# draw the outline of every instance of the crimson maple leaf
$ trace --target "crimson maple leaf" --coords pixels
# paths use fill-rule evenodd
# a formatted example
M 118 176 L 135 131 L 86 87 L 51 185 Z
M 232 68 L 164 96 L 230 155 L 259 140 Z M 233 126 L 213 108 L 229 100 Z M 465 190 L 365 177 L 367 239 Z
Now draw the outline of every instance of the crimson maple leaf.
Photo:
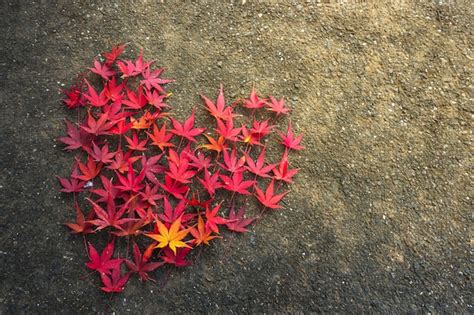
M 296 175 L 298 171 L 298 169 L 293 169 L 289 170 L 288 167 L 289 164 L 288 159 L 288 152 L 286 149 L 282 157 L 278 166 L 273 169 L 274 177 L 276 180 L 280 180 L 284 181 L 288 183 L 292 183 L 292 177 Z
M 153 125 L 153 134 L 146 132 L 152 141 L 152 145 L 153 144 L 157 146 L 163 151 L 164 151 L 166 147 L 174 147 L 174 144 L 168 142 L 172 139 L 173 135 L 172 133 L 166 133 L 166 121 L 159 130 L 156 124 Z
M 291 128 L 291 122 L 289 122 L 286 134 L 283 134 L 278 131 L 277 131 L 280 136 L 282 140 L 282 143 L 287 149 L 300 150 L 305 148 L 299 145 L 302 139 L 302 135 L 300 135 L 295 138 L 293 132 Z
M 222 186 L 221 182 L 219 182 L 219 172 L 215 172 L 214 174 L 211 174 L 206 167 L 204 173 L 204 179 L 198 178 L 198 179 L 206 190 L 207 190 L 210 196 L 213 197 L 215 194 L 216 189 L 221 188 Z
M 126 98 L 122 103 L 127 106 L 126 107 L 130 109 L 139 110 L 143 108 L 147 103 L 147 99 L 143 93 L 143 91 L 142 87 L 138 87 L 136 95 L 133 91 L 132 91 L 127 88 L 126 89 L 128 100 Z
M 75 127 L 71 122 L 66 119 L 65 118 L 65 122 L 68 136 L 66 137 L 61 137 L 57 140 L 67 145 L 64 149 L 67 150 L 74 150 L 80 148 L 86 151 L 90 148 L 91 143 L 95 137 L 95 136 L 88 133 L 80 129 Z
M 195 137 L 199 135 L 205 131 L 205 128 L 194 128 L 195 115 L 195 111 L 193 108 L 192 114 L 187 118 L 183 124 L 171 117 L 171 120 L 173 125 L 173 129 L 171 129 L 171 132 L 177 135 L 185 138 L 192 142 L 196 142 L 196 141 Z
M 108 81 L 105 87 L 105 94 L 109 100 L 113 101 L 116 105 L 117 106 L 121 109 L 121 103 L 123 99 L 123 95 L 122 92 L 125 85 L 125 82 L 123 82 L 118 85 L 116 83 L 116 78 L 115 76 L 109 81 Z
M 243 180 L 243 172 L 234 172 L 231 177 L 224 175 L 220 175 L 221 179 L 222 179 L 223 183 L 222 187 L 230 191 L 236 192 L 240 194 L 246 195 L 250 195 L 250 192 L 246 189 L 252 186 L 255 182 L 254 180 Z
M 229 155 L 225 149 L 223 152 L 224 165 L 218 163 L 222 168 L 232 173 L 239 172 L 243 172 L 244 170 L 244 165 L 246 160 L 246 156 L 243 156 L 238 159 L 237 158 L 237 152 L 234 148 Z
M 106 90 L 105 88 L 98 94 L 94 88 L 91 85 L 87 79 L 84 79 L 84 80 L 88 87 L 88 95 L 87 93 L 83 93 L 84 98 L 88 100 L 91 106 L 97 107 L 101 107 L 107 104 L 108 102 L 108 98 L 106 94 Z
M 280 194 L 274 195 L 274 180 L 272 180 L 265 192 L 265 193 L 257 186 L 255 186 L 256 196 L 260 203 L 262 203 L 265 207 L 273 209 L 283 208 L 278 204 L 280 201 L 288 192 L 285 192 Z
M 133 273 L 138 273 L 140 281 L 146 281 L 150 280 L 154 282 L 156 281 L 150 277 L 147 273 L 156 269 L 164 264 L 164 262 L 148 262 L 149 256 L 147 258 L 147 251 L 150 256 L 150 249 L 146 250 L 143 255 L 142 255 L 138 246 L 135 242 L 133 248 L 133 254 L 134 260 L 133 262 L 127 259 L 125 263 L 129 270 Z M 152 246 L 147 247 L 152 249 Z
M 184 198 L 184 194 L 189 190 L 189 186 L 180 184 L 180 183 L 169 176 L 165 174 L 164 179 L 165 183 L 164 184 L 160 183 L 159 184 L 164 190 L 171 194 L 176 198 L 178 199 L 182 199 Z
M 119 230 L 123 230 L 122 225 L 129 222 L 138 220 L 137 219 L 131 218 L 121 218 L 127 209 L 131 199 L 122 205 L 120 207 L 118 211 L 116 209 L 116 205 L 113 199 L 109 198 L 107 201 L 107 212 L 99 205 L 90 199 L 88 198 L 86 199 L 92 204 L 94 212 L 98 218 L 93 220 L 87 221 L 97 227 L 96 232 L 110 226 L 115 228 Z
M 221 85 L 219 93 L 217 97 L 216 104 L 215 104 L 205 96 L 201 94 L 201 97 L 205 103 L 206 109 L 210 112 L 210 116 L 211 115 L 217 119 L 221 119 L 226 120 L 230 119 L 236 115 L 232 113 L 234 112 L 233 111 L 232 107 L 226 107 L 225 102 L 224 94 L 223 90 L 223 86 Z
M 96 121 L 89 111 L 88 113 L 87 122 L 87 123 L 80 126 L 83 130 L 90 134 L 96 135 L 106 135 L 110 133 L 109 130 L 114 126 L 115 122 L 109 121 L 108 112 L 102 113 Z
M 129 167 L 128 168 L 129 162 L 133 164 L 136 160 L 141 159 L 139 158 L 141 157 L 137 156 L 132 157 L 131 155 L 134 151 L 127 151 L 124 155 L 122 150 L 120 148 L 116 153 L 114 159 L 111 164 L 107 166 L 108 169 L 120 171 L 118 172 L 123 173 L 127 171 L 128 171 Z
M 84 234 L 88 234 L 93 232 L 91 228 L 92 226 L 88 221 L 92 219 L 93 219 L 94 213 L 93 211 L 90 211 L 86 221 L 83 213 L 79 207 L 79 205 L 75 204 L 76 210 L 76 223 L 63 223 L 69 228 L 70 228 L 72 233 L 77 234 L 83 233 Z
M 92 189 L 90 191 L 95 194 L 101 197 L 97 199 L 96 202 L 107 202 L 108 198 L 114 199 L 116 198 L 119 192 L 119 190 L 113 185 L 113 181 L 111 177 L 110 179 L 103 175 L 100 175 L 100 179 L 102 184 L 102 188 Z
M 258 157 L 256 162 L 254 162 L 252 158 L 246 153 L 244 151 L 244 154 L 246 158 L 245 160 L 248 166 L 245 168 L 249 171 L 258 176 L 263 177 L 270 177 L 269 172 L 273 170 L 276 165 L 276 164 L 265 165 L 265 148 L 263 148 L 260 153 Z
M 253 137 L 255 137 L 259 140 L 261 139 L 270 133 L 274 126 L 273 125 L 269 125 L 269 119 L 268 119 L 264 121 L 259 122 L 261 121 L 254 120 L 252 127 L 249 132 L 251 132 Z
M 213 164 L 211 163 L 211 159 L 209 156 L 205 156 L 202 152 L 193 153 L 189 152 L 187 152 L 187 154 L 190 160 L 190 165 L 196 169 L 198 171 L 203 170 L 201 169 L 205 168 L 209 169 Z
M 109 80 L 110 76 L 116 75 L 114 74 L 116 73 L 112 70 L 110 68 L 106 63 L 102 65 L 99 61 L 95 60 L 94 63 L 94 67 L 89 69 L 92 71 L 92 72 L 97 74 L 106 80 Z
M 88 243 L 89 253 L 90 262 L 87 262 L 86 265 L 88 268 L 96 271 L 102 274 L 109 274 L 111 269 L 119 268 L 123 260 L 121 259 L 111 259 L 114 252 L 114 242 L 112 241 L 106 245 L 100 256 L 97 251 L 94 247 L 90 242 Z
M 206 208 L 205 214 L 206 218 L 206 222 L 205 227 L 216 233 L 219 233 L 218 225 L 226 224 L 230 221 L 226 219 L 218 216 L 217 215 L 220 209 L 222 203 L 218 203 L 213 209 L 209 209 L 209 207 Z
M 188 214 L 184 213 L 185 209 L 186 211 L 187 201 L 188 200 L 182 199 L 173 207 L 166 196 L 163 199 L 163 213 L 158 216 L 163 222 L 171 224 L 181 217 L 181 223 L 185 223 L 194 217 L 194 214 Z
M 89 156 L 86 164 L 81 163 L 76 157 L 78 165 L 78 166 L 83 175 L 73 175 L 75 178 L 80 179 L 84 181 L 88 181 L 91 180 L 97 176 L 100 172 L 103 165 L 104 164 L 100 163 L 96 164 L 93 159 Z
M 249 109 L 255 109 L 253 110 L 263 107 L 266 103 L 266 99 L 260 99 L 257 94 L 255 90 L 255 87 L 252 87 L 252 90 L 249 99 L 247 99 L 245 100 L 243 105 L 242 106 Z
M 153 186 L 153 187 L 148 184 L 145 185 L 145 190 L 141 192 L 140 193 L 141 196 L 143 201 L 145 201 L 149 204 L 153 206 L 157 206 L 156 202 L 154 201 L 165 197 L 162 195 L 157 193 L 159 187 L 157 186 Z
M 102 55 L 106 60 L 106 64 L 110 65 L 114 63 L 117 58 L 121 55 L 125 46 L 125 44 L 119 44 L 117 45 L 112 47 L 111 51 L 109 52 L 103 52 Z
M 234 142 L 237 141 L 238 137 L 240 134 L 242 128 L 232 128 L 234 127 L 232 118 L 230 118 L 224 121 L 218 119 L 217 122 L 218 129 L 217 127 L 216 132 L 227 140 Z
M 130 273 L 125 274 L 122 278 L 121 274 L 120 267 L 117 267 L 113 269 L 112 270 L 110 278 L 107 274 L 102 273 L 100 274 L 102 282 L 105 286 L 100 288 L 105 292 L 110 293 L 116 292 L 114 293 L 119 293 L 123 291 L 125 285 L 128 280 Z
M 176 164 L 170 160 L 169 165 L 169 171 L 166 172 L 167 175 L 177 181 L 183 184 L 191 183 L 190 179 L 193 178 L 196 173 L 196 171 L 192 170 L 189 169 L 189 163 L 187 159 L 181 159 L 180 164 Z
M 139 192 L 143 187 L 143 186 L 142 182 L 145 176 L 145 173 L 143 169 L 141 171 L 138 175 L 139 176 L 135 176 L 135 172 L 132 167 L 132 164 L 129 160 L 128 165 L 128 173 L 126 178 L 118 173 L 117 171 L 116 174 L 121 185 L 115 186 L 117 188 L 123 191 Z
M 259 134 L 254 133 L 248 130 L 246 126 L 242 126 L 241 130 L 242 134 L 242 135 L 240 138 L 241 141 L 251 146 L 255 145 L 259 145 L 259 146 L 263 145 L 259 142 L 260 139 Z
M 83 188 L 86 182 L 85 181 L 81 181 L 76 178 L 72 177 L 68 179 L 57 176 L 56 177 L 60 183 L 63 188 L 59 191 L 69 193 L 74 193 L 83 191 Z
M 241 207 L 236 214 L 234 210 L 234 207 L 232 207 L 229 214 L 229 221 L 226 223 L 226 227 L 230 230 L 235 232 L 239 232 L 241 233 L 249 231 L 245 228 L 256 220 L 256 218 L 245 218 L 244 216 L 245 212 L 245 208 Z
M 153 91 L 146 90 L 145 93 L 146 98 L 149 104 L 160 110 L 165 107 L 171 107 L 165 103 L 164 104 L 164 99 L 168 97 L 169 95 L 170 94 L 166 94 L 160 95 L 158 91 L 155 90 Z
M 82 84 L 83 86 L 82 82 L 80 85 L 73 85 L 67 90 L 65 90 L 61 91 L 65 94 L 66 98 L 64 100 L 63 98 L 63 103 L 68 107 L 66 108 L 73 109 L 85 105 L 85 99 L 82 93 Z
M 186 259 L 187 254 L 191 251 L 191 248 L 177 248 L 176 251 L 176 255 L 169 247 L 165 247 L 167 248 L 164 248 L 163 253 L 162 259 L 163 259 L 165 263 L 171 264 L 177 267 L 183 267 L 191 265 L 192 263 Z
M 165 167 L 159 164 L 158 163 L 164 153 L 160 153 L 162 154 L 151 156 L 147 159 L 144 155 L 142 158 L 142 169 L 143 169 L 145 173 L 145 177 L 150 181 L 155 184 L 158 184 L 158 180 L 156 178 L 155 174 L 159 174 L 164 173 L 165 169 Z
M 110 163 L 112 162 L 112 158 L 115 156 L 116 152 L 109 152 L 109 148 L 108 144 L 106 144 L 100 148 L 93 142 L 92 143 L 92 149 L 88 151 L 90 155 L 95 161 L 104 163 L 105 164 Z
M 147 89 L 151 90 L 152 87 L 156 89 L 159 93 L 164 94 L 167 92 L 163 89 L 162 85 L 176 81 L 174 80 L 158 78 L 165 69 L 164 68 L 160 68 L 152 71 L 150 71 L 150 69 L 145 70 L 142 74 L 143 78 L 144 79 L 140 81 L 140 84 L 144 84 Z
M 147 149 L 146 145 L 148 141 L 148 139 L 139 140 L 137 135 L 135 131 L 133 131 L 132 134 L 132 138 L 130 138 L 127 136 L 125 136 L 125 138 L 128 144 L 127 146 L 130 150 L 135 151 L 146 151 Z
M 281 98 L 281 100 L 276 100 L 273 96 L 269 96 L 270 102 L 267 102 L 267 110 L 274 112 L 277 116 L 281 114 L 283 114 L 285 115 L 289 113 L 290 109 L 286 107 L 285 106 L 285 102 L 284 98 Z

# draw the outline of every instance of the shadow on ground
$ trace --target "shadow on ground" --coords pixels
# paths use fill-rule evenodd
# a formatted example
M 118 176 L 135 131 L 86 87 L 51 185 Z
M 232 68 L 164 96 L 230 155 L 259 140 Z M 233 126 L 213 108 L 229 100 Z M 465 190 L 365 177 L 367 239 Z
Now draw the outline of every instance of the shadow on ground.
M 0 114 L 1 124 L 0 151 L 1 265 L 0 309 L 2 313 L 87 312 L 252 312 L 275 311 L 362 312 L 451 312 L 473 311 L 469 295 L 469 255 L 468 210 L 471 205 L 469 183 L 472 106 L 469 99 L 472 74 L 471 39 L 472 6 L 460 3 L 451 5 L 419 4 L 396 4 L 318 5 L 313 2 L 301 4 L 229 4 L 205 2 L 198 4 L 155 4 L 152 0 L 90 5 L 73 2 L 57 5 L 45 4 L 0 4 Z M 61 223 L 72 218 L 71 201 L 57 192 L 56 174 L 66 175 L 72 159 L 53 139 L 64 133 L 62 119 L 68 113 L 60 104 L 59 88 L 70 85 L 76 73 L 88 65 L 93 56 L 119 42 L 128 42 L 131 49 L 144 48 L 146 56 L 167 67 L 169 77 L 176 79 L 172 105 L 183 115 L 199 102 L 198 92 L 214 96 L 221 82 L 233 98 L 247 94 L 254 82 L 262 94 L 286 95 L 293 110 L 293 125 L 298 132 L 304 132 L 306 150 L 292 160 L 301 170 L 283 211 L 268 216 L 249 233 L 206 249 L 192 267 L 171 273 L 165 284 L 142 284 L 134 279 L 124 293 L 109 300 L 85 274 L 82 239 L 70 236 Z

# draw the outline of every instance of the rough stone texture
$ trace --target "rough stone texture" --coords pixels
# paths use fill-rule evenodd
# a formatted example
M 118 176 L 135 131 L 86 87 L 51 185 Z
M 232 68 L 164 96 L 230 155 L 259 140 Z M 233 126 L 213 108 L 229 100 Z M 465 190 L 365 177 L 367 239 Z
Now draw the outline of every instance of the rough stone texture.
M 3 1 L 0 5 L 0 147 L 1 270 L 0 313 L 91 312 L 144 313 L 316 311 L 321 312 L 473 312 L 469 265 L 472 156 L 470 149 L 472 134 L 472 4 L 468 1 L 440 5 L 427 1 L 395 1 L 391 4 L 320 5 L 316 1 L 279 3 L 231 3 L 204 1 L 197 3 L 159 3 L 152 1 L 86 4 L 70 1 L 52 5 L 49 0 L 27 5 Z M 229 96 L 238 97 L 249 92 L 253 82 L 262 94 L 286 95 L 293 110 L 293 124 L 297 132 L 304 132 L 306 150 L 292 157 L 295 165 L 301 169 L 291 193 L 285 198 L 285 209 L 265 217 L 251 232 L 205 249 L 193 266 L 168 275 L 158 273 L 159 285 L 132 280 L 124 293 L 111 299 L 97 290 L 97 279 L 85 276 L 83 239 L 69 235 L 61 224 L 72 217 L 71 200 L 58 192 L 54 174 L 66 175 L 73 157 L 53 140 L 64 133 L 63 117 L 69 113 L 60 103 L 59 87 L 70 85 L 76 73 L 88 65 L 94 56 L 118 42 L 128 42 L 135 54 L 139 48 L 168 69 L 167 76 L 176 79 L 172 104 L 178 113 L 186 114 L 199 101 L 198 92 L 213 96 L 222 82 Z

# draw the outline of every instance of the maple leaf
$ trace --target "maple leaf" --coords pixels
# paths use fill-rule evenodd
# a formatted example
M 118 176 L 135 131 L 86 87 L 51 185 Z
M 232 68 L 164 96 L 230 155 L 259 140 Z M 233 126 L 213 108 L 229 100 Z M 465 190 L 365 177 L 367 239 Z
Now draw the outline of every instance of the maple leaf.
M 110 68 L 106 63 L 102 65 L 99 61 L 95 60 L 94 63 L 94 67 L 89 69 L 92 71 L 92 72 L 97 74 L 106 80 L 109 80 L 110 76 L 116 75 L 114 74 L 116 73 L 112 70 Z
M 142 116 L 137 119 L 134 117 L 130 117 L 133 129 L 145 129 L 147 130 L 154 122 L 156 118 L 156 117 L 151 114 L 147 111 L 145 111 L 145 112 Z
M 233 114 L 233 110 L 232 107 L 226 107 L 225 105 L 225 101 L 223 89 L 223 86 L 221 85 L 219 93 L 217 97 L 216 104 L 215 104 L 205 96 L 201 94 L 201 97 L 205 103 L 206 109 L 211 113 L 209 114 L 217 119 L 220 119 L 227 120 L 232 118 L 236 116 Z
M 157 193 L 159 188 L 158 186 L 154 186 L 152 187 L 148 184 L 145 185 L 145 189 L 142 193 L 141 191 L 140 194 L 142 198 L 142 200 L 153 206 L 157 206 L 156 202 L 154 201 L 165 197 L 162 195 Z
M 133 125 L 132 123 L 128 123 L 124 120 L 121 120 L 117 122 L 114 127 L 112 127 L 109 131 L 110 134 L 121 135 L 125 134 L 125 133 L 131 129 Z
M 235 232 L 239 232 L 241 233 L 246 232 L 249 230 L 245 228 L 256 220 L 256 218 L 253 218 L 249 219 L 244 217 L 245 212 L 245 208 L 241 207 L 236 214 L 234 210 L 234 207 L 232 207 L 229 214 L 229 222 L 226 223 L 226 227 L 230 230 Z
M 295 138 L 293 132 L 291 128 L 291 122 L 289 122 L 286 134 L 283 134 L 278 131 L 277 132 L 280 136 L 282 140 L 282 143 L 286 148 L 296 150 L 300 150 L 305 148 L 299 145 L 302 139 L 302 135 L 300 135 Z
M 265 193 L 257 186 L 255 186 L 256 196 L 260 203 L 264 205 L 264 206 L 268 208 L 275 209 L 282 208 L 279 204 L 280 200 L 289 192 L 285 192 L 280 194 L 274 195 L 274 180 L 272 180 L 265 192 Z
M 190 165 L 196 169 L 198 171 L 203 170 L 201 169 L 205 168 L 209 169 L 213 164 L 211 162 L 211 158 L 207 156 L 205 156 L 202 152 L 198 152 L 194 154 L 189 152 L 186 152 L 190 160 Z
M 92 225 L 88 222 L 88 221 L 92 219 L 94 214 L 93 211 L 90 211 L 87 218 L 87 221 L 86 221 L 83 213 L 79 207 L 80 206 L 76 204 L 75 206 L 76 210 L 76 223 L 64 223 L 64 226 L 65 225 L 72 230 L 71 232 L 75 234 L 79 234 L 81 233 L 85 234 L 89 234 L 93 232 L 91 228 Z
M 129 170 L 128 169 L 129 162 L 133 163 L 141 157 L 137 156 L 133 157 L 130 155 L 134 152 L 132 151 L 127 151 L 124 155 L 122 150 L 120 148 L 116 153 L 114 157 L 114 159 L 111 164 L 107 166 L 108 169 L 120 171 L 118 172 L 123 173 Z
M 255 137 L 259 140 L 270 133 L 274 126 L 273 125 L 269 125 L 269 119 L 266 120 L 261 122 L 254 120 L 252 127 L 249 132 L 251 132 L 253 137 Z
M 118 293 L 122 292 L 126 283 L 129 279 L 130 273 L 125 274 L 122 278 L 121 274 L 120 267 L 117 267 L 113 269 L 112 270 L 110 278 L 107 274 L 102 273 L 100 274 L 102 282 L 105 286 L 100 288 L 105 292 L 110 293 L 114 293 L 112 292 Z
M 163 79 L 158 77 L 162 74 L 161 73 L 165 70 L 164 68 L 160 68 L 152 71 L 150 71 L 150 69 L 145 70 L 142 74 L 143 78 L 144 79 L 140 81 L 140 84 L 144 84 L 147 89 L 151 90 L 152 87 L 156 89 L 159 93 L 164 94 L 167 92 L 163 89 L 162 85 L 164 85 L 168 83 L 174 82 L 176 80 Z
M 178 199 L 182 199 L 184 198 L 184 194 L 189 190 L 189 186 L 180 184 L 179 182 L 174 180 L 174 179 L 167 175 L 165 175 L 164 178 L 165 183 L 164 184 L 160 183 L 159 184 L 164 190 L 171 194 L 176 198 Z
M 75 127 L 71 122 L 66 119 L 65 118 L 65 122 L 68 136 L 66 137 L 61 137 L 57 140 L 67 145 L 64 149 L 67 150 L 73 150 L 81 148 L 86 151 L 90 148 L 91 143 L 95 136 L 85 132 L 80 129 Z
M 246 156 L 243 156 L 238 159 L 237 158 L 237 152 L 234 148 L 229 155 L 225 149 L 223 152 L 224 165 L 218 163 L 222 168 L 232 173 L 245 171 L 244 170 L 244 165 L 246 160 Z
M 117 58 L 121 55 L 125 46 L 125 44 L 119 44 L 117 45 L 112 47 L 111 51 L 109 52 L 103 52 L 102 55 L 106 60 L 106 64 L 110 65 L 114 63 Z
M 117 62 L 117 66 L 122 73 L 122 78 L 137 76 L 139 74 L 148 69 L 152 62 L 144 62 L 142 52 L 140 52 L 140 53 L 136 60 L 135 59 L 135 63 L 129 60 L 124 61 L 126 62 L 120 61 Z
M 204 221 L 200 215 L 198 218 L 198 225 L 197 229 L 193 227 L 190 231 L 194 238 L 193 243 L 197 246 L 201 245 L 202 244 L 209 245 L 209 241 L 216 238 L 222 238 L 222 237 L 214 235 L 210 235 L 214 232 L 204 225 Z
M 122 225 L 129 222 L 138 220 L 137 219 L 131 218 L 122 218 L 131 200 L 128 201 L 122 205 L 120 207 L 118 211 L 116 209 L 116 205 L 113 199 L 109 198 L 107 201 L 107 212 L 99 205 L 95 202 L 88 198 L 86 199 L 92 204 L 94 212 L 98 218 L 93 220 L 87 221 L 97 227 L 96 232 L 110 226 L 115 228 L 119 230 L 123 230 Z
M 112 178 L 108 178 L 103 175 L 100 175 L 100 179 L 102 184 L 102 188 L 92 189 L 90 191 L 95 194 L 99 196 L 100 198 L 95 201 L 97 202 L 107 202 L 108 198 L 114 199 L 116 198 L 119 192 L 119 191 L 113 184 Z
M 196 141 L 195 137 L 199 135 L 205 131 L 205 128 L 192 128 L 194 127 L 195 115 L 195 111 L 193 108 L 192 114 L 187 118 L 183 124 L 171 117 L 172 125 L 173 123 L 173 129 L 171 129 L 171 132 L 177 135 L 185 138 L 192 142 L 196 142 Z
M 174 208 L 167 197 L 163 197 L 163 213 L 158 216 L 163 222 L 171 224 L 181 217 L 181 223 L 183 224 L 194 217 L 194 214 L 188 214 L 184 213 L 187 205 L 187 200 L 181 199 L 178 204 Z
M 145 173 L 143 169 L 141 171 L 138 176 L 135 176 L 135 172 L 132 167 L 132 164 L 129 160 L 128 165 L 128 171 L 127 178 L 121 175 L 117 172 L 117 174 L 119 182 L 123 185 L 115 186 L 115 187 L 123 191 L 139 192 L 143 187 L 143 186 L 142 182 L 145 176 Z
M 89 253 L 90 262 L 87 262 L 86 265 L 89 269 L 96 271 L 102 274 L 109 274 L 110 270 L 114 269 L 119 268 L 123 260 L 121 259 L 111 259 L 114 252 L 114 242 L 112 241 L 106 245 L 100 256 L 97 251 L 94 247 L 90 242 L 88 243 Z
M 86 105 L 85 104 L 85 99 L 82 94 L 82 83 L 79 85 L 73 85 L 68 89 L 70 90 L 65 90 L 61 91 L 65 94 L 66 98 L 64 100 L 63 98 L 63 102 L 67 107 L 69 109 L 74 109 L 78 107 Z
M 216 132 L 227 140 L 234 142 L 238 140 L 237 139 L 240 133 L 242 128 L 233 128 L 233 120 L 234 119 L 230 118 L 227 120 L 223 121 L 218 119 L 217 122 L 218 129 L 217 127 Z
M 186 184 L 192 182 L 188 179 L 195 177 L 196 171 L 192 170 L 189 169 L 189 163 L 187 159 L 181 159 L 179 164 L 173 163 L 170 159 L 169 167 L 169 171 L 166 172 L 167 175 L 178 182 L 183 183 L 181 184 Z
M 253 133 L 246 128 L 246 126 L 242 126 L 241 130 L 242 134 L 242 135 L 240 138 L 242 142 L 246 143 L 251 146 L 256 145 L 263 145 L 259 142 L 260 138 L 258 134 Z
M 276 100 L 273 96 L 269 96 L 270 102 L 267 102 L 267 110 L 274 112 L 277 116 L 281 114 L 283 114 L 285 115 L 289 113 L 290 109 L 286 107 L 285 106 L 285 102 L 284 98 L 281 98 L 281 100 Z
M 87 93 L 83 93 L 84 98 L 88 100 L 91 106 L 97 107 L 101 107 L 107 104 L 108 103 L 108 99 L 106 94 L 106 90 L 105 88 L 98 94 L 94 88 L 91 85 L 87 79 L 84 79 L 84 80 L 88 87 L 88 95 Z
M 270 177 L 269 172 L 273 170 L 276 165 L 276 164 L 265 165 L 265 148 L 263 148 L 260 153 L 258 157 L 256 162 L 254 162 L 252 158 L 246 153 L 244 152 L 246 159 L 247 166 L 246 169 L 256 175 L 262 177 Z
M 59 191 L 69 193 L 75 193 L 83 191 L 83 188 L 86 182 L 85 181 L 81 181 L 76 178 L 72 177 L 68 179 L 57 176 L 56 177 L 60 183 L 63 188 Z
M 173 135 L 174 134 L 170 133 L 166 134 L 166 121 L 159 130 L 156 124 L 153 125 L 153 134 L 146 132 L 152 141 L 152 144 L 157 146 L 163 151 L 164 151 L 166 147 L 174 147 L 174 144 L 168 142 L 172 139 Z
M 154 281 L 147 273 L 156 269 L 164 264 L 164 262 L 148 262 L 147 252 L 151 250 L 146 250 L 143 255 L 142 255 L 138 246 L 135 242 L 133 248 L 133 254 L 134 260 L 133 262 L 127 259 L 125 263 L 128 269 L 133 273 L 138 273 L 140 281 L 147 281 L 149 280 Z
M 245 100 L 243 105 L 242 106 L 249 109 L 255 109 L 253 110 L 263 107 L 266 103 L 266 99 L 260 99 L 257 95 L 256 90 L 255 92 L 255 87 L 252 87 L 252 90 L 249 99 L 247 99 Z
M 142 169 L 143 169 L 145 173 L 145 177 L 150 181 L 155 184 L 158 184 L 158 180 L 156 178 L 155 174 L 159 174 L 164 173 L 165 169 L 165 167 L 159 164 L 158 163 L 164 153 L 160 153 L 162 154 L 151 156 L 147 159 L 144 155 L 142 158 Z
M 278 166 L 273 169 L 274 177 L 276 180 L 280 180 L 284 181 L 288 183 L 292 183 L 292 177 L 296 175 L 298 171 L 298 169 L 293 169 L 289 170 L 288 167 L 289 164 L 288 159 L 288 152 L 286 149 L 282 157 Z
M 219 153 L 224 150 L 225 150 L 226 146 L 225 145 L 225 138 L 221 136 L 220 135 L 217 141 L 211 137 L 205 134 L 203 135 L 208 139 L 209 143 L 210 144 L 203 144 L 198 147 L 202 148 L 206 148 L 206 149 L 215 151 Z
M 121 230 L 113 231 L 110 233 L 119 237 L 136 236 L 137 236 L 141 234 L 140 228 L 141 228 L 146 225 L 152 221 L 152 217 L 146 214 L 142 217 L 140 214 L 138 215 L 142 218 L 140 220 L 136 220 L 127 222 L 121 225 Z
M 142 87 L 138 87 L 136 95 L 133 91 L 132 91 L 127 88 L 126 89 L 128 100 L 127 99 L 123 100 L 123 104 L 130 109 L 136 110 L 140 110 L 141 109 L 147 104 L 147 100 L 144 94 L 143 93 Z
M 89 153 L 92 158 L 97 162 L 101 162 L 105 164 L 110 163 L 112 162 L 112 158 L 114 157 L 116 152 L 109 152 L 109 149 L 108 144 L 106 144 L 100 148 L 93 142 L 92 143 L 92 150 L 89 150 Z
M 132 138 L 130 138 L 127 136 L 125 136 L 125 138 L 128 144 L 127 146 L 130 150 L 135 151 L 146 151 L 147 149 L 146 145 L 148 141 L 148 139 L 139 140 L 137 135 L 135 131 L 133 131 L 132 134 Z
M 83 175 L 74 175 L 75 178 L 80 179 L 84 181 L 88 181 L 91 180 L 97 176 L 100 172 L 103 164 L 101 163 L 96 164 L 93 159 L 89 156 L 86 164 L 81 163 L 77 158 L 77 160 L 78 166 Z
M 163 254 L 162 258 L 165 262 L 166 263 L 175 265 L 177 267 L 183 267 L 191 265 L 192 263 L 186 259 L 187 254 L 191 251 L 191 248 L 177 248 L 176 253 L 174 253 L 171 249 L 167 248 L 163 249 Z
M 124 82 L 118 85 L 116 83 L 116 78 L 115 76 L 110 80 L 108 81 L 105 87 L 105 94 L 109 100 L 111 100 L 117 103 L 121 108 L 121 101 L 123 100 L 123 96 L 122 92 L 124 87 Z M 118 102 L 115 101 L 120 101 Z
M 109 119 L 108 114 L 107 112 L 100 115 L 97 121 L 96 121 L 89 111 L 88 113 L 87 124 L 81 125 L 80 128 L 81 128 L 85 131 L 90 134 L 96 135 L 105 135 L 110 134 L 109 130 L 112 128 L 115 123 L 115 122 L 108 121 Z
M 218 212 L 220 209 L 222 203 L 218 203 L 212 210 L 207 207 L 205 213 L 206 218 L 206 222 L 205 227 L 216 233 L 219 233 L 218 225 L 226 224 L 230 221 L 226 219 L 218 216 L 217 217 Z
M 206 166 L 204 173 L 204 179 L 198 178 L 198 179 L 206 190 L 207 190 L 210 196 L 213 197 L 215 193 L 216 189 L 220 188 L 223 186 L 222 185 L 219 181 L 219 172 L 217 172 L 211 175 Z
M 222 179 L 223 183 L 222 187 L 230 191 L 236 192 L 240 194 L 246 195 L 250 195 L 250 192 L 246 189 L 252 186 L 255 182 L 254 180 L 243 181 L 243 172 L 234 172 L 231 177 L 224 175 L 220 175 L 221 179 Z
M 160 110 L 165 107 L 171 107 L 165 103 L 164 104 L 164 99 L 168 97 L 172 93 L 160 95 L 158 91 L 155 90 L 153 91 L 146 90 L 145 93 L 146 98 L 149 104 Z
M 169 229 L 161 222 L 158 220 L 156 220 L 156 225 L 159 232 L 158 234 L 150 233 L 144 234 L 148 237 L 158 242 L 155 248 L 160 248 L 169 247 L 176 255 L 176 248 L 185 247 L 191 247 L 182 241 L 186 236 L 189 232 L 189 228 L 180 230 L 181 226 L 181 216 L 177 220 L 172 223 Z

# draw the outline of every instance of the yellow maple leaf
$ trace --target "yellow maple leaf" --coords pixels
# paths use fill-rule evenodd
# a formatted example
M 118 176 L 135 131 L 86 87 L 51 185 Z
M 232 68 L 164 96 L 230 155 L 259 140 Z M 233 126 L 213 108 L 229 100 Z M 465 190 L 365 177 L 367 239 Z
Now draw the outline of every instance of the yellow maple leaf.
M 159 234 L 145 234 L 146 236 L 152 238 L 159 243 L 153 248 L 163 248 L 167 246 L 176 254 L 176 248 L 183 247 L 192 248 L 181 240 L 189 233 L 189 229 L 179 230 L 181 225 L 181 216 L 171 224 L 169 229 L 161 222 L 157 219 L 156 223 Z

